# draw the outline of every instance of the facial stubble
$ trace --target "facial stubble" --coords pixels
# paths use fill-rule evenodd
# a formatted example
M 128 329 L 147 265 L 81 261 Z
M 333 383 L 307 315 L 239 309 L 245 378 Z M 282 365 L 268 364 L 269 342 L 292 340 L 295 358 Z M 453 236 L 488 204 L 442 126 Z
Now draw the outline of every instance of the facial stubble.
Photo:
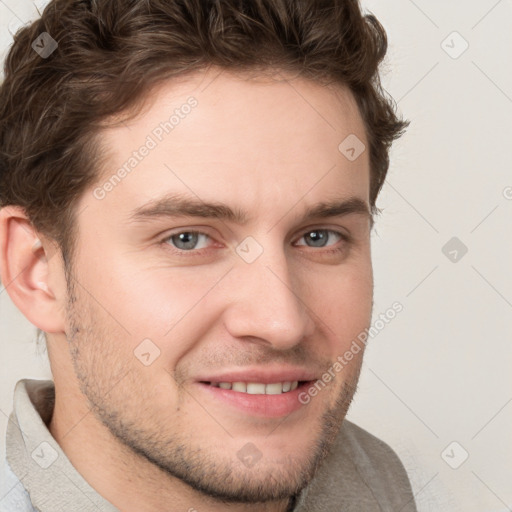
M 266 462 L 263 457 L 254 467 L 241 469 L 235 452 L 232 459 L 218 456 L 211 447 L 193 441 L 184 429 L 169 428 L 169 424 L 159 424 L 158 410 L 151 410 L 151 390 L 142 388 L 137 375 L 141 370 L 140 364 L 129 351 L 123 353 L 107 324 L 111 318 L 88 297 L 87 293 L 78 293 L 73 278 L 69 273 L 67 310 L 69 347 L 80 388 L 95 416 L 119 444 L 120 452 L 147 462 L 161 471 L 163 486 L 169 478 L 177 478 L 203 495 L 225 503 L 259 503 L 283 500 L 297 494 L 309 484 L 332 448 L 357 388 L 360 366 L 354 367 L 339 391 L 314 427 L 308 430 L 315 433 L 306 453 L 294 458 L 289 457 L 279 463 Z M 279 435 L 279 429 L 288 428 L 284 420 L 272 435 Z M 297 451 L 304 450 L 304 446 L 298 446 Z M 214 442 L 215 447 L 223 443 Z

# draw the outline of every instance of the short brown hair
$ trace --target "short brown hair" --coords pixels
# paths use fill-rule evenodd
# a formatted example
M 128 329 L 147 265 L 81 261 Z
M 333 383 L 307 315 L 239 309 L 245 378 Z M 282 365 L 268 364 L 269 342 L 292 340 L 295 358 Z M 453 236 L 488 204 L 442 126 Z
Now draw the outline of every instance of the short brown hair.
M 348 86 L 354 95 L 366 127 L 371 171 L 370 198 L 372 213 L 389 166 L 389 147 L 408 125 L 396 116 L 394 103 L 381 88 L 378 67 L 387 52 L 386 32 L 372 14 L 363 15 L 358 0 L 52 0 L 38 19 L 17 33 L 5 62 L 5 78 L 0 88 L 0 206 L 22 205 L 35 229 L 58 243 L 66 265 L 71 262 L 75 241 L 75 205 L 84 190 L 96 182 L 101 154 L 96 136 L 104 121 L 111 116 L 128 111 L 140 102 L 151 88 L 163 80 L 184 75 L 214 65 L 234 71 L 280 69 L 324 84 L 341 83 Z M 31 45 L 45 31 L 59 43 L 55 52 L 43 59 Z

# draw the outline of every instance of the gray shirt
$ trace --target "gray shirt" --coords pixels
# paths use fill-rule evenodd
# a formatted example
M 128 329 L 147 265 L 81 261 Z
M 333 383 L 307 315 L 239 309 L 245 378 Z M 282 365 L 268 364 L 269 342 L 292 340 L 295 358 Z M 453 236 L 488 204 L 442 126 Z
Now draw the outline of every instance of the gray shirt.
M 73 466 L 47 428 L 53 412 L 54 400 L 54 386 L 52 381 L 25 380 L 17 382 L 14 397 L 14 408 L 7 426 L 5 475 L 0 488 L 0 512 L 120 512 L 93 489 Z M 332 450 L 310 483 L 296 498 L 293 512 L 417 512 L 408 477 L 400 460 L 388 445 L 348 420 L 344 421 Z

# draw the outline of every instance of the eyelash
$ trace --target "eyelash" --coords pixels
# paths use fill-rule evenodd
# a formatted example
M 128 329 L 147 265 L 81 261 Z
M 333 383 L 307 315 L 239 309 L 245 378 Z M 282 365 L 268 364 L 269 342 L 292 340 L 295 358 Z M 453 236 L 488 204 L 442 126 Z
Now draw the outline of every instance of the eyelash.
M 209 248 L 185 250 L 174 247 L 167 243 L 172 237 L 185 233 L 190 234 L 195 234 L 204 235 L 212 240 L 212 238 L 206 233 L 196 230 L 183 230 L 168 234 L 164 238 L 160 240 L 160 244 L 164 246 L 164 250 L 168 250 L 180 256 L 189 257 L 200 255 L 205 251 L 209 251 Z M 343 242 L 340 247 L 338 244 L 337 247 L 333 249 L 326 249 L 323 247 L 318 247 L 319 251 L 321 248 L 323 253 L 332 254 L 340 253 L 346 249 L 346 244 L 352 243 L 352 237 L 342 232 L 326 228 L 313 228 L 306 231 L 300 236 L 299 240 L 306 235 L 316 231 L 322 231 L 338 235 Z M 313 249 L 316 247 L 304 246 Z

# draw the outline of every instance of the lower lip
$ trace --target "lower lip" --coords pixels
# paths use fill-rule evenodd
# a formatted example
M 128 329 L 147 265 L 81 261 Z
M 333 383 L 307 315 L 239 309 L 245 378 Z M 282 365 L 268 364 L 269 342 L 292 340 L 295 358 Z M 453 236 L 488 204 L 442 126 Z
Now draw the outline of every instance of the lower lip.
M 310 384 L 310 382 L 306 382 L 300 385 L 294 390 L 279 394 L 274 395 L 260 394 L 250 394 L 221 388 L 199 382 L 197 384 L 215 399 L 219 400 L 244 412 L 244 413 L 262 417 L 274 418 L 286 416 L 304 406 L 299 400 L 299 394 L 305 390 Z

